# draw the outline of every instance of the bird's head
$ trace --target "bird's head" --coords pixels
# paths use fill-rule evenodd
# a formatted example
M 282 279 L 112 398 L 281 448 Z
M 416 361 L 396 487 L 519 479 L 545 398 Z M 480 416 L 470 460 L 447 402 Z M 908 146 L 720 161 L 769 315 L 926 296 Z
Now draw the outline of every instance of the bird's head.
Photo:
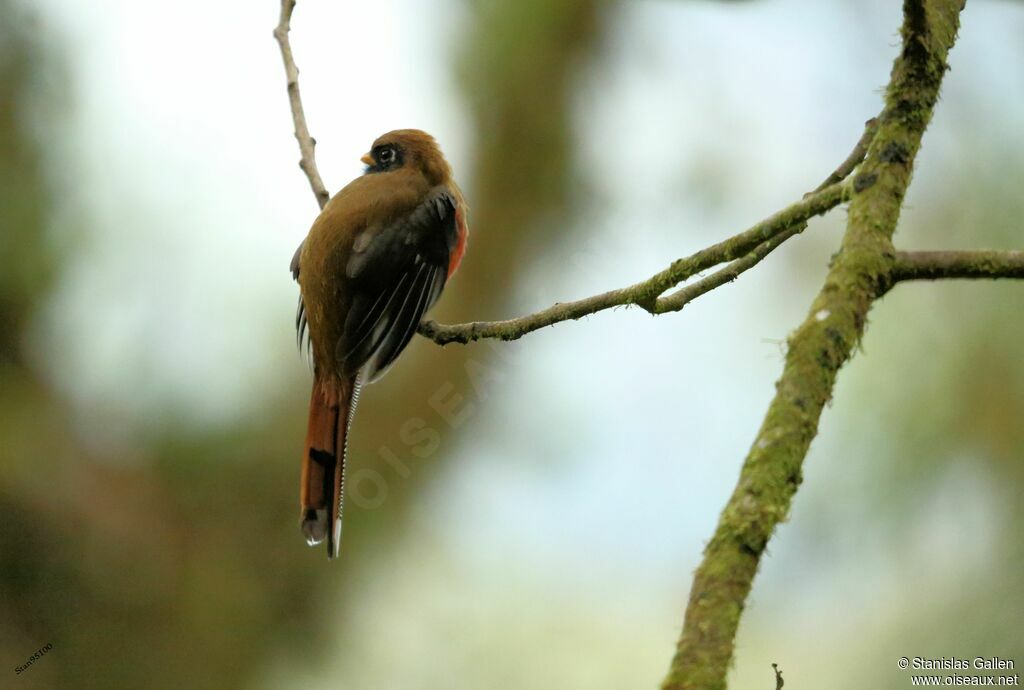
M 389 132 L 377 138 L 373 143 L 369 152 L 363 155 L 361 159 L 367 166 L 365 174 L 384 173 L 403 168 L 413 168 L 419 170 L 435 185 L 444 183 L 450 178 L 451 170 L 434 138 L 425 132 L 414 129 L 403 129 Z

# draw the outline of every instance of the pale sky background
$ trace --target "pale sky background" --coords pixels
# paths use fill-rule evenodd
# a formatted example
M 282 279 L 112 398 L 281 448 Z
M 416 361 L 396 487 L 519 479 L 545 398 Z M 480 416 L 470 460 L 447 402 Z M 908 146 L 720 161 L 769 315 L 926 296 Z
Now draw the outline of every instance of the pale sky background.
M 307 673 L 312 687 L 398 687 L 411 676 L 427 687 L 445 687 L 445 677 L 473 678 L 482 656 L 510 687 L 653 687 L 664 672 L 681 623 L 689 582 L 781 372 L 781 343 L 805 314 L 846 217 L 838 210 L 750 274 L 668 317 L 621 310 L 546 330 L 506 346 L 511 361 L 493 363 L 505 384 L 477 406 L 449 474 L 417 501 L 415 527 L 390 574 L 367 584 L 358 608 L 368 634 L 334 663 L 311 671 L 268 659 L 266 688 Z M 45 346 L 63 354 L 53 381 L 80 401 L 82 421 L 109 414 L 127 422 L 89 431 L 95 444 L 119 443 L 151 429 L 157 408 L 210 427 L 259 411 L 261 390 L 309 375 L 294 351 L 292 320 L 296 290 L 285 268 L 317 209 L 297 161 L 279 53 L 271 35 L 279 10 L 274 2 L 157 3 L 133 1 L 40 0 L 42 20 L 67 40 L 71 85 L 66 129 L 48 134 L 63 196 L 53 216 L 54 233 L 76 247 L 78 262 L 60 293 Z M 512 286 L 518 314 L 635 281 L 683 255 L 746 227 L 809 191 L 846 156 L 867 118 L 877 113 L 898 40 L 899 2 L 757 2 L 732 6 L 685 2 L 631 2 L 616 15 L 614 39 L 578 97 L 578 141 L 604 205 L 581 242 L 537 260 L 523 286 Z M 973 559 L 986 559 L 998 521 L 971 471 L 936 479 L 934 502 L 900 535 L 872 534 L 869 525 L 836 534 L 833 552 L 796 525 L 824 514 L 862 516 L 853 486 L 871 482 L 870 440 L 850 424 L 866 382 L 883 376 L 888 345 L 878 341 L 843 371 L 833 407 L 826 410 L 792 517 L 773 540 L 742 629 L 736 687 L 769 687 L 772 654 L 803 661 L 786 675 L 794 688 L 841 648 L 848 630 L 864 629 L 863 602 L 896 588 L 906 564 L 941 540 L 969 533 Z M 398 126 L 426 128 L 440 140 L 472 202 L 473 182 L 464 108 L 449 68 L 466 12 L 457 2 L 304 2 L 297 7 L 291 37 L 321 171 L 333 191 L 361 172 L 359 157 L 378 134 Z M 1023 143 L 1024 9 L 1018 3 L 970 2 L 936 119 L 927 135 L 899 241 L 932 247 L 972 245 L 968 227 L 935 234 L 914 225 L 915 205 L 958 173 L 963 128 L 973 128 L 990 148 Z M 923 293 L 907 291 L 876 309 L 871 327 L 914 316 L 897 349 L 909 352 L 933 331 Z M 960 559 L 920 577 L 921 597 L 962 587 L 969 575 Z M 955 485 L 956 519 L 939 509 Z M 141 390 L 125 384 L 140 372 L 154 384 Z M 409 591 L 404 607 L 382 596 Z M 389 655 L 382 640 L 393 640 L 404 656 Z M 771 630 L 786 630 L 788 637 L 767 642 Z

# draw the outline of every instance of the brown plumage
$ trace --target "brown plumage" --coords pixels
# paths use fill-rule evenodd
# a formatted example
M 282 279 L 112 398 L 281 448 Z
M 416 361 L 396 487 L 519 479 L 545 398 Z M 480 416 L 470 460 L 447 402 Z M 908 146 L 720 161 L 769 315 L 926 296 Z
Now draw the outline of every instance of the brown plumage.
M 326 540 L 329 559 L 337 555 L 340 539 L 346 441 L 361 385 L 378 379 L 407 345 L 424 313 L 437 301 L 445 284 L 460 263 L 468 237 L 465 202 L 433 137 L 419 130 L 395 130 L 379 137 L 363 159 L 367 172 L 342 189 L 326 205 L 292 259 L 292 270 L 301 290 L 297 323 L 300 343 L 307 328 L 314 367 L 314 380 L 302 468 L 300 501 L 303 532 L 311 545 Z

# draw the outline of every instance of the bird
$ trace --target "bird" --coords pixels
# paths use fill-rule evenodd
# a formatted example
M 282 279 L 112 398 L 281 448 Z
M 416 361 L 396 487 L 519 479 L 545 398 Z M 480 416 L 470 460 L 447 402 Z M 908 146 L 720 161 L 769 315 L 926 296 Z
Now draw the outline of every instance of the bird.
M 294 254 L 290 269 L 301 290 L 295 323 L 300 350 L 304 342 L 312 357 L 313 381 L 301 471 L 300 526 L 310 547 L 326 541 L 328 559 L 336 558 L 340 547 L 347 441 L 361 387 L 379 379 L 408 345 L 425 313 L 435 304 L 463 258 L 468 238 L 467 205 L 435 138 L 420 129 L 399 129 L 380 135 L 361 159 L 366 170 L 329 200 Z

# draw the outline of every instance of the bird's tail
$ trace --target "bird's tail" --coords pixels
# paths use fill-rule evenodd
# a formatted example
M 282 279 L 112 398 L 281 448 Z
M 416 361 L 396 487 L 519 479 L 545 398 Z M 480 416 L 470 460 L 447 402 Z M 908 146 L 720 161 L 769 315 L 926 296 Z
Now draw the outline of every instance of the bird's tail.
M 344 380 L 316 378 L 313 385 L 302 466 L 300 500 L 303 531 L 310 546 L 327 541 L 328 559 L 337 556 L 340 542 L 347 435 L 358 396 L 359 384 L 357 379 Z

